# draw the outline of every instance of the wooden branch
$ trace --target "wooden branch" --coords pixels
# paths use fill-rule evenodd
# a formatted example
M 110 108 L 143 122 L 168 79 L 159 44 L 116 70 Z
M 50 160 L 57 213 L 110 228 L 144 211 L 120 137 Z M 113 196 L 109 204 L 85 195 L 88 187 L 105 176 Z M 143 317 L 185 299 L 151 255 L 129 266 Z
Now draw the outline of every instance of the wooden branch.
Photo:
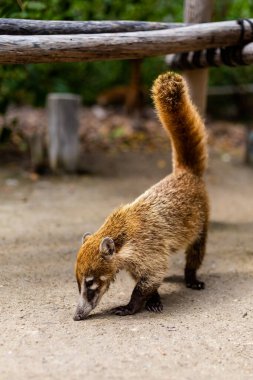
M 223 65 L 224 65 L 224 63 L 222 59 L 220 49 L 217 49 L 214 53 L 213 61 L 212 65 L 207 61 L 206 56 L 206 52 L 205 50 L 201 51 L 198 62 L 199 63 L 198 67 L 194 66 L 193 59 L 193 53 L 189 53 L 186 59 L 186 62 L 187 70 L 198 70 L 200 65 L 203 68 L 213 66 L 215 67 L 219 67 Z M 250 44 L 245 45 L 242 49 L 241 55 L 243 60 L 246 65 L 253 64 L 253 43 L 248 43 Z M 175 70 L 180 69 L 184 69 L 183 66 L 185 64 L 180 65 L 180 57 L 176 54 L 166 55 L 166 62 L 171 68 Z
M 4 19 L 0 19 L 0 35 L 44 35 L 67 34 L 83 34 L 106 33 L 133 32 L 139 31 L 158 30 L 175 28 L 188 25 L 181 23 L 167 23 L 153 22 L 131 21 L 50 21 L 38 20 L 16 19 Z
M 185 0 L 184 3 L 184 19 L 188 24 L 188 22 L 193 23 L 203 23 L 208 22 L 211 20 L 214 6 L 214 0 Z
M 141 58 L 151 56 L 156 56 L 186 51 L 199 50 L 206 48 L 221 47 L 237 44 L 241 33 L 241 27 L 234 21 L 228 21 L 226 22 L 208 23 L 167 30 L 139 32 L 121 33 L 114 34 L 110 33 L 101 34 L 40 36 L 0 36 L 0 63 L 34 63 L 57 62 L 68 62 Z M 245 41 L 252 41 L 252 33 L 250 25 L 245 25 Z

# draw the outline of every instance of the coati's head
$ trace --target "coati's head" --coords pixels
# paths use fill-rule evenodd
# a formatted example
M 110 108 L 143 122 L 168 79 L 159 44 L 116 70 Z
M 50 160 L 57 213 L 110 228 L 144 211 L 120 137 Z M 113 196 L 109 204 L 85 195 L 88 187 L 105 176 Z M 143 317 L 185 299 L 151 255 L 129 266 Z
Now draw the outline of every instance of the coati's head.
M 80 297 L 74 317 L 74 321 L 85 319 L 91 311 L 99 302 L 104 293 L 109 289 L 110 282 L 114 280 L 117 270 L 114 255 L 115 257 L 115 245 L 113 239 L 109 237 L 99 238 L 98 236 L 87 233 L 83 235 L 82 245 L 77 255 L 76 268 L 76 276 Z

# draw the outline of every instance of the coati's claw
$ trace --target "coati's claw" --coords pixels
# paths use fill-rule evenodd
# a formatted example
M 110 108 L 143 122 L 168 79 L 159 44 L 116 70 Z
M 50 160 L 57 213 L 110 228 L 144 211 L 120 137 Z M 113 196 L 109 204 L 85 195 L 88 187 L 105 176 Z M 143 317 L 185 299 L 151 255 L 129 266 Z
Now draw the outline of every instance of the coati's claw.
M 147 302 L 145 306 L 145 309 L 150 312 L 162 312 L 163 310 L 163 304 L 161 302 L 157 302 L 153 303 L 148 301 Z
M 203 290 L 205 287 L 205 283 L 200 281 L 195 281 L 191 283 L 186 283 L 186 287 L 189 288 L 190 288 L 194 290 Z
M 131 315 L 135 313 L 135 311 L 128 306 L 130 305 L 124 305 L 126 306 L 121 306 L 114 308 L 110 310 L 110 313 L 115 315 L 122 316 Z
M 147 300 L 145 306 L 146 310 L 150 311 L 151 312 L 162 312 L 163 308 L 163 305 L 159 294 L 156 290 Z

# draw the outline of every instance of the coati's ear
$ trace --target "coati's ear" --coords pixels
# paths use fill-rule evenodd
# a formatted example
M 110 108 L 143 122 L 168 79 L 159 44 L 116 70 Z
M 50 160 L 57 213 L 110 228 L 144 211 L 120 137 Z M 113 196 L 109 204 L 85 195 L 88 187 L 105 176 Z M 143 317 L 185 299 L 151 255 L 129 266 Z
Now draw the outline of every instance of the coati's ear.
M 109 237 L 104 237 L 106 238 L 103 238 L 100 244 L 100 245 L 99 249 L 101 254 L 104 258 L 108 259 L 112 258 L 115 252 L 115 245 L 113 239 Z
M 83 245 L 85 241 L 89 236 L 93 235 L 89 232 L 86 232 L 82 237 L 82 243 Z

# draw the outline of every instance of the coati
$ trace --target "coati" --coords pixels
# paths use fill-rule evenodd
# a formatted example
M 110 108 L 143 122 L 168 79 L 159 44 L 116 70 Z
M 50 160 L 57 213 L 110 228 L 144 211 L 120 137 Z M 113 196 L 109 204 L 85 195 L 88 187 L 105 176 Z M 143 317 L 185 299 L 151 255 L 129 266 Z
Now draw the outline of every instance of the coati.
M 191 102 L 185 81 L 179 74 L 168 72 L 156 78 L 152 90 L 153 100 L 159 117 L 164 127 L 168 132 L 172 142 L 173 172 L 145 192 L 134 201 L 119 208 L 110 215 L 98 231 L 93 234 L 86 233 L 83 237 L 83 243 L 78 253 L 76 265 L 76 275 L 80 296 L 77 308 L 73 320 L 83 320 L 98 303 L 102 296 L 106 292 L 118 271 L 124 268 L 130 273 L 136 282 L 129 304 L 113 308 L 112 313 L 122 316 L 136 313 L 144 307 L 149 311 L 162 312 L 163 306 L 158 291 L 168 269 L 168 256 L 180 249 L 184 249 L 186 253 L 185 280 L 186 286 L 193 289 L 203 289 L 205 284 L 197 279 L 196 272 L 200 266 L 204 257 L 207 233 L 209 207 L 207 194 L 202 176 L 205 170 L 207 160 L 206 135 L 204 125 L 196 109 Z

